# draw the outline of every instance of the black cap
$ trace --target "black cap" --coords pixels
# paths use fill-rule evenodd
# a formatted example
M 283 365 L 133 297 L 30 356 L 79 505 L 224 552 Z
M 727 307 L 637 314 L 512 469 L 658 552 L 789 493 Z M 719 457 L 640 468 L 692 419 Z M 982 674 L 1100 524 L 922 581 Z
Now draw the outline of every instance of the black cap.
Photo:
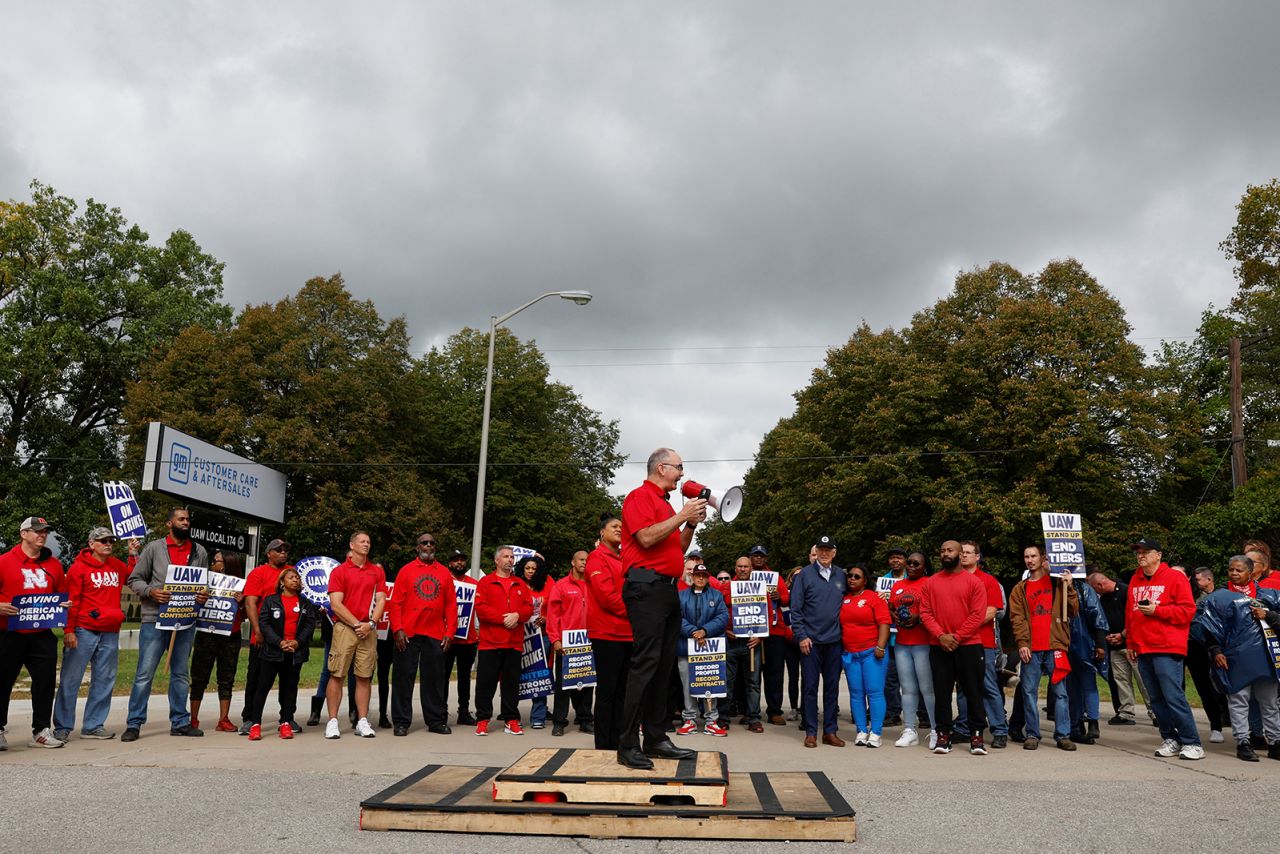
M 816 548 L 827 548 L 836 549 L 836 544 L 834 539 L 826 535 L 818 537 L 815 541 L 814 546 Z
M 907 554 L 904 549 L 898 548 L 892 548 L 887 551 L 887 556 L 899 555 L 905 558 Z
M 752 546 L 748 553 L 748 556 L 753 556 L 758 555 L 767 556 L 769 551 L 761 544 L 757 544 Z
M 466 559 L 466 555 L 460 550 L 455 549 L 448 558 L 448 562 L 451 562 L 456 559 L 461 558 L 464 560 Z
M 692 568 L 691 572 L 695 574 L 699 573 L 708 574 L 711 572 L 709 570 L 704 564 L 700 563 Z
M 1132 549 L 1143 549 L 1162 552 L 1161 544 L 1157 540 L 1147 537 L 1145 537 L 1132 544 Z

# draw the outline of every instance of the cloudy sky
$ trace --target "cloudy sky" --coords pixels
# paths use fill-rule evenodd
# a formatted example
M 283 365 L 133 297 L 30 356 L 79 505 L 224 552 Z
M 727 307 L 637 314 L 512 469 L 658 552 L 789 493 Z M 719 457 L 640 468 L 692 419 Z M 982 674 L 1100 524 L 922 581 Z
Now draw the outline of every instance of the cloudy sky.
M 118 207 L 157 239 L 181 227 L 226 264 L 225 295 L 236 306 L 290 295 L 309 277 L 341 272 L 353 292 L 408 320 L 418 352 L 550 289 L 590 289 L 590 306 L 545 301 L 509 323 L 516 334 L 537 339 L 558 377 L 622 428 L 621 450 L 639 464 L 660 443 L 678 448 L 696 479 L 723 487 L 739 481 L 764 432 L 789 413 L 811 370 L 864 319 L 875 328 L 899 325 L 947 292 L 957 271 L 1003 259 L 1030 273 L 1054 258 L 1075 256 L 1124 303 L 1140 344 L 1193 334 L 1201 310 L 1234 292 L 1230 266 L 1218 251 L 1244 187 L 1280 176 L 1279 7 L 1276 3 L 987 4 L 519 2 L 459 3 L 5 3 L 6 61 L 0 64 L 0 197 L 24 198 L 34 177 L 77 199 L 92 197 Z M 618 473 L 619 491 L 641 479 L 639 466 Z

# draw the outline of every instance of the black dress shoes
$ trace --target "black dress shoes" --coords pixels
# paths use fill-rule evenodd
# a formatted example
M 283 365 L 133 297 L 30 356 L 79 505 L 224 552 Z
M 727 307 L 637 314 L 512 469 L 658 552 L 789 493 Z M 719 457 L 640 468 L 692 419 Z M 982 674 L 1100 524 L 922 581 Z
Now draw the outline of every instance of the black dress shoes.
M 437 724 L 429 726 L 429 732 L 444 735 L 448 735 L 452 733 L 452 729 L 446 724 Z
M 697 751 L 677 747 L 668 738 L 654 744 L 645 747 L 643 751 L 644 755 L 653 758 L 660 758 L 676 760 L 696 758 Z
M 637 747 L 619 748 L 616 755 L 618 763 L 626 767 L 641 770 L 651 770 L 654 766 L 652 761 Z

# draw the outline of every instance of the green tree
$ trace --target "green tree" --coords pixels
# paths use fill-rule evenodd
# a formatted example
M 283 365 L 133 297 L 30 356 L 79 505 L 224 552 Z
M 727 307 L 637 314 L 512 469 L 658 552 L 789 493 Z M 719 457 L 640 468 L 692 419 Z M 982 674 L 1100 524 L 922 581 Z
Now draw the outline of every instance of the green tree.
M 202 250 L 189 233 L 175 230 L 162 245 L 153 245 L 141 227 L 129 224 L 119 210 L 88 199 L 82 212 L 75 201 L 38 182 L 31 183 L 31 200 L 0 202 L 0 320 L 8 345 L 0 353 L 0 528 L 14 532 L 21 517 L 33 513 L 48 516 L 72 541 L 81 542 L 89 526 L 105 519 L 101 483 L 117 470 L 124 432 L 122 412 L 126 384 L 138 376 L 140 367 L 154 352 L 165 348 L 188 326 L 219 329 L 231 315 L 221 302 L 223 265 Z

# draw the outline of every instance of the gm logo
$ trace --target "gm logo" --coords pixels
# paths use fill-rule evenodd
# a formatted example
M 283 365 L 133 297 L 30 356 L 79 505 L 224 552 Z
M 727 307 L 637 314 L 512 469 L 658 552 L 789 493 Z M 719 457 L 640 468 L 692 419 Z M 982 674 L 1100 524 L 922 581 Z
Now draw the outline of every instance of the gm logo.
M 184 445 L 174 442 L 171 446 L 169 457 L 170 461 L 169 479 L 175 483 L 186 484 L 189 480 L 191 461 L 191 449 Z

